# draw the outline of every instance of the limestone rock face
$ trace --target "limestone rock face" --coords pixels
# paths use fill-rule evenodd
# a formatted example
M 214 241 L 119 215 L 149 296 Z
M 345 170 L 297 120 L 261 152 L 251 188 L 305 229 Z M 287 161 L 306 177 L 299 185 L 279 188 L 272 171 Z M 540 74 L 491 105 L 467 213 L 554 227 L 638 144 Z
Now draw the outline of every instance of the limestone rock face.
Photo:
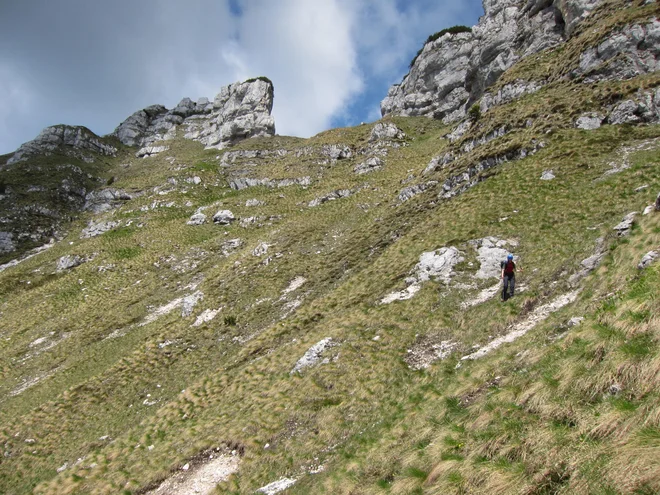
M 186 97 L 173 109 L 169 110 L 161 105 L 150 106 L 133 114 L 115 129 L 114 134 L 124 145 L 137 146 L 146 149 L 155 142 L 170 140 L 176 138 L 177 126 L 182 126 L 184 138 L 201 142 L 208 148 L 222 149 L 243 139 L 258 136 L 270 136 L 275 134 L 274 120 L 271 116 L 274 93 L 272 83 L 258 79 L 223 87 L 212 103 L 208 98 L 201 98 L 195 102 Z
M 15 250 L 15 246 L 13 240 L 13 234 L 10 232 L 0 232 L 0 254 L 3 254 L 11 252 Z
M 587 49 L 580 57 L 579 67 L 573 75 L 585 75 L 584 83 L 589 83 L 604 80 L 618 80 L 629 79 L 660 70 L 660 21 L 652 18 L 648 23 L 629 25 L 608 34 L 597 46 Z
M 124 202 L 132 199 L 138 195 L 129 193 L 120 189 L 108 188 L 90 192 L 86 195 L 83 210 L 95 213 L 102 213 L 113 209 L 119 206 Z
M 82 159 L 87 162 L 94 162 L 94 154 L 114 156 L 117 150 L 116 148 L 103 142 L 103 140 L 83 126 L 54 125 L 46 128 L 33 140 L 21 145 L 7 162 L 8 165 L 26 160 L 32 156 L 52 154 L 56 149 L 67 155 Z
M 464 117 L 469 106 L 479 101 L 489 87 L 508 69 L 523 58 L 562 43 L 572 32 L 581 19 L 599 4 L 601 0 L 483 0 L 484 14 L 470 33 L 446 34 L 438 39 L 426 44 L 402 83 L 393 86 L 381 104 L 381 115 L 427 116 L 442 120 L 447 123 L 457 121 Z M 503 88 L 503 94 L 493 95 L 484 103 L 488 107 L 508 101 L 523 94 L 539 89 L 542 83 L 521 81 L 510 88 Z

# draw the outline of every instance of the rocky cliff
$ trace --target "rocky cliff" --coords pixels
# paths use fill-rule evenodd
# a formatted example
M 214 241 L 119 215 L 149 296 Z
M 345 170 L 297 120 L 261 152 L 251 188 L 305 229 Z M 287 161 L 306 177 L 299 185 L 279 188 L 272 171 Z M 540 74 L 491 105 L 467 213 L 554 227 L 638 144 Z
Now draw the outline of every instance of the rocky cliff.
M 271 116 L 274 95 L 273 84 L 265 78 L 261 78 L 223 87 L 212 102 L 207 98 L 200 98 L 196 103 L 186 97 L 174 108 L 168 111 L 163 105 L 153 105 L 134 113 L 114 130 L 114 134 L 124 145 L 147 147 L 155 142 L 171 140 L 176 136 L 177 126 L 182 126 L 185 138 L 201 142 L 208 148 L 222 149 L 243 139 L 258 136 L 271 136 L 275 134 L 274 120 Z
M 393 86 L 381 104 L 381 115 L 417 116 L 422 115 L 453 122 L 462 119 L 472 104 L 480 100 L 488 87 L 492 86 L 504 72 L 523 58 L 560 44 L 573 34 L 580 21 L 586 17 L 600 4 L 602 0 L 483 0 L 484 14 L 470 32 L 454 34 L 448 33 L 436 40 L 427 43 L 413 64 L 409 73 L 401 83 Z M 523 93 L 537 89 L 526 87 L 519 91 Z
M 9 257 L 20 254 L 22 250 L 45 242 L 64 233 L 64 225 L 83 211 L 102 211 L 114 207 L 132 197 L 131 193 L 111 188 L 99 190 L 107 181 L 113 182 L 113 175 L 107 170 L 107 160 L 128 154 L 143 157 L 152 156 L 168 149 L 167 144 L 153 145 L 160 141 L 170 141 L 178 136 L 200 142 L 208 148 L 224 148 L 250 137 L 275 135 L 275 125 L 271 114 L 274 92 L 272 83 L 264 77 L 224 87 L 211 103 L 206 97 L 194 102 L 186 97 L 171 111 L 160 105 L 153 105 L 135 113 L 118 126 L 111 136 L 100 137 L 83 126 L 56 125 L 45 128 L 35 139 L 20 146 L 0 167 L 4 173 L 0 178 L 0 256 Z M 120 150 L 121 145 L 140 148 L 136 151 Z

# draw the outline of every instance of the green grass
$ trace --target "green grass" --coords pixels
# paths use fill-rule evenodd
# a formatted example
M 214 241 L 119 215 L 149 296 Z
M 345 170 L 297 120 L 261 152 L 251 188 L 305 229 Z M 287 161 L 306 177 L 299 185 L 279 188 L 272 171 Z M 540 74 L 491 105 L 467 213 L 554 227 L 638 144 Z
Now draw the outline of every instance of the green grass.
M 618 83 L 604 83 L 595 88 L 560 80 L 535 95 L 483 114 L 468 135 L 453 148 L 507 123 L 514 131 L 459 158 L 456 163 L 425 178 L 421 174 L 431 159 L 450 148 L 443 137 L 451 128 L 426 118 L 391 118 L 407 135 L 406 146 L 389 151 L 382 171 L 357 177 L 352 168 L 365 159 L 357 150 L 367 148 L 371 125 L 329 130 L 308 140 L 279 136 L 242 141 L 235 150 L 289 150 L 286 155 L 218 168 L 220 152 L 179 138 L 170 143 L 174 166 L 160 156 L 137 161 L 128 153 L 104 164 L 97 175 L 117 177 L 113 185 L 144 194 L 99 218 L 84 213 L 55 247 L 0 274 L 0 444 L 6 453 L 0 466 L 0 493 L 136 493 L 207 449 L 230 443 L 243 449 L 240 471 L 218 490 L 246 494 L 284 476 L 299 478 L 289 493 L 607 493 L 659 489 L 655 449 L 658 445 L 657 411 L 658 267 L 639 273 L 635 265 L 646 251 L 660 244 L 659 218 L 641 216 L 627 243 L 615 239 L 611 229 L 625 214 L 653 201 L 660 180 L 657 152 L 633 153 L 629 170 L 602 179 L 621 147 L 660 137 L 658 126 L 605 126 L 589 134 L 572 128 L 573 115 L 620 89 Z M 478 255 L 468 242 L 487 236 L 517 240 L 526 291 L 504 305 L 494 299 L 466 310 L 459 304 L 497 280 L 474 281 Z M 461 363 L 459 357 L 503 334 L 537 307 L 570 290 L 568 280 L 602 236 L 609 251 L 602 266 L 580 282 L 580 298 L 521 337 L 481 360 Z M 480 160 L 528 144 L 533 139 L 547 142 L 539 154 L 490 169 L 488 179 L 451 200 L 439 200 L 435 188 L 401 205 L 396 197 L 406 181 L 444 180 Z M 421 254 L 451 244 L 466 254 L 455 280 L 475 286 L 465 290 L 430 281 L 411 300 L 382 305 L 383 295 L 400 289 Z M 410 370 L 403 359 L 422 337 L 456 341 L 455 354 L 423 371 Z M 231 191 L 227 181 L 244 169 L 254 178 L 314 177 L 312 186 Z M 232 210 L 237 217 L 264 217 L 251 226 L 185 225 L 199 206 Z M 290 370 L 312 345 L 329 336 L 338 344 L 323 355 L 328 361 L 291 376 Z M 152 311 L 198 290 L 205 295 L 187 318 L 179 308 L 143 326 Z M 90 219 L 119 219 L 123 225 L 94 239 L 80 239 L 80 232 Z M 353 147 L 353 158 L 322 164 L 321 147 L 337 143 Z M 308 209 L 308 201 L 340 188 L 359 190 L 352 196 Z M 91 260 L 65 273 L 54 273 L 58 257 L 73 253 Z M 196 317 L 204 310 L 219 310 L 214 319 L 193 328 Z M 243 243 L 233 253 L 223 253 L 225 241 L 240 238 Z M 558 177 L 549 184 L 538 179 L 550 167 Z M 585 316 L 583 324 L 568 329 L 565 324 L 573 316 Z M 292 293 L 284 292 L 298 276 L 307 281 Z M 252 254 L 260 242 L 271 244 L 265 256 Z M 310 463 L 326 467 L 322 473 L 308 475 Z M 155 201 L 176 203 L 172 208 L 151 208 Z M 244 202 L 255 197 L 266 204 L 250 208 Z M 647 192 L 632 194 L 641 183 L 652 184 Z M 197 174 L 200 186 L 184 181 Z M 16 394 L 31 379 L 36 383 Z

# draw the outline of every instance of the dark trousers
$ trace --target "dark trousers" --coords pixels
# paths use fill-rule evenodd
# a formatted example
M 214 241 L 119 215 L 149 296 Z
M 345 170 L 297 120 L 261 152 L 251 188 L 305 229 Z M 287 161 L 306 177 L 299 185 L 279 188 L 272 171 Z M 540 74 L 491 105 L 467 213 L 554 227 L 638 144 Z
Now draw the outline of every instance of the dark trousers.
M 509 275 L 504 274 L 503 282 L 502 299 L 505 301 L 510 297 L 514 296 L 515 282 L 515 274 Z

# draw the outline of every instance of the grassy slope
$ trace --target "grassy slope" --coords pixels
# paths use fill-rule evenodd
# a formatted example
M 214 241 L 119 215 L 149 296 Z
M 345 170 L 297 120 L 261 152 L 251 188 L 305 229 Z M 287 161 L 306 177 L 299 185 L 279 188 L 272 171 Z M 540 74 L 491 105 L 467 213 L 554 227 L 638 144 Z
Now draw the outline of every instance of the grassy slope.
M 446 128 L 426 119 L 393 119 L 412 138 L 408 147 L 390 151 L 384 170 L 361 177 L 351 173 L 359 158 L 319 166 L 318 157 L 270 159 L 259 165 L 217 170 L 217 152 L 203 151 L 197 143 L 176 140 L 169 155 L 139 161 L 120 156 L 114 163 L 115 186 L 145 189 L 148 195 L 129 202 L 111 216 L 133 224 L 87 241 L 77 237 L 88 218 L 82 218 L 67 238 L 50 250 L 0 274 L 0 442 L 6 455 L 0 458 L 1 493 L 133 493 L 166 476 L 170 470 L 206 448 L 228 442 L 243 447 L 241 472 L 218 490 L 248 493 L 285 475 L 300 478 L 290 493 L 654 493 L 660 490 L 657 461 L 660 434 L 656 302 L 658 268 L 638 276 L 635 262 L 660 241 L 658 216 L 644 217 L 629 240 L 614 239 L 611 230 L 623 215 L 653 201 L 659 180 L 657 152 L 635 152 L 630 169 L 599 181 L 612 162 L 621 162 L 620 147 L 660 137 L 658 127 L 605 127 L 588 133 L 569 128 L 573 115 L 606 101 L 614 91 L 634 92 L 632 84 L 608 83 L 587 87 L 563 81 L 484 116 L 471 138 L 504 124 L 521 129 L 481 147 L 434 178 L 441 181 L 473 160 L 542 139 L 548 146 L 531 158 L 497 167 L 489 179 L 451 201 L 438 201 L 433 190 L 400 206 L 395 197 L 411 172 L 417 181 L 430 158 L 444 152 Z M 519 239 L 527 293 L 505 305 L 493 300 L 463 312 L 458 303 L 474 293 L 429 283 L 412 300 L 385 306 L 376 303 L 387 293 L 399 288 L 422 252 L 453 244 L 475 258 L 466 241 L 491 236 Z M 568 290 L 566 279 L 604 235 L 611 249 L 603 267 L 585 281 L 577 303 L 555 314 L 523 338 L 484 359 L 455 369 L 457 357 L 501 334 L 533 308 Z M 278 137 L 241 143 L 237 149 L 290 149 L 334 143 L 365 146 L 371 126 L 333 130 L 308 140 Z M 215 320 L 196 329 L 176 312 L 139 327 L 150 309 L 192 292 L 190 283 L 197 283 L 205 298 L 195 310 L 223 308 Z M 407 349 L 423 334 L 461 343 L 454 356 L 422 372 L 411 371 L 403 361 Z M 281 215 L 260 227 L 186 226 L 186 219 L 201 205 L 230 209 L 239 217 Z M 228 190 L 226 178 L 241 169 L 255 177 L 314 177 L 311 188 Z M 288 372 L 309 346 L 329 336 L 342 344 L 333 350 L 337 360 L 292 377 Z M 355 189 L 369 184 L 356 195 L 309 210 L 307 202 L 337 188 Z M 68 273 L 53 274 L 57 258 L 68 253 L 97 257 Z M 220 247 L 225 240 L 239 237 L 245 244 L 226 259 Z M 251 252 L 261 240 L 271 244 L 269 265 Z M 282 292 L 297 275 L 309 281 L 282 301 Z M 45 377 L 19 395 L 10 395 L 26 378 Z M 576 314 L 588 319 L 568 332 L 561 324 Z M 140 211 L 155 201 L 176 202 L 174 207 Z M 286 318 L 286 302 L 300 298 L 302 306 Z M 41 352 L 35 340 L 45 336 L 57 345 Z M 538 180 L 544 169 L 553 169 L 558 178 L 548 183 Z M 249 198 L 263 199 L 265 206 L 245 208 Z M 184 178 L 200 175 L 202 185 L 187 185 Z M 313 476 L 304 473 L 321 463 L 326 471 Z M 635 84 L 654 86 L 658 78 L 647 77 Z M 84 459 L 58 475 L 55 468 Z M 225 325 L 224 316 L 235 316 L 237 326 Z M 152 187 L 175 190 L 159 196 Z M 116 265 L 102 274 L 98 266 Z M 622 392 L 608 393 L 615 382 Z M 106 339 L 119 329 L 123 337 Z M 652 188 L 634 193 L 644 183 Z

